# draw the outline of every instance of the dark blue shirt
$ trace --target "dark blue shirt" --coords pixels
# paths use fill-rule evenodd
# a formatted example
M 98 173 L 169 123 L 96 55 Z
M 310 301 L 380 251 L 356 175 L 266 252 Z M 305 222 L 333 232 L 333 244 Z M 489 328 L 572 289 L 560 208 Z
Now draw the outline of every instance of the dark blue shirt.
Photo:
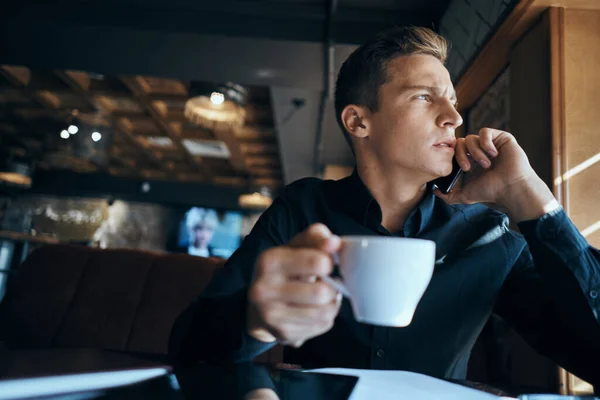
M 401 232 L 390 233 L 381 225 L 382 217 L 381 209 L 356 172 L 352 176 L 339 181 L 324 181 L 312 178 L 300 180 L 288 186 L 261 217 L 252 231 L 198 300 L 177 321 L 171 339 L 171 351 L 182 358 L 212 360 L 249 360 L 273 346 L 253 339 L 245 333 L 246 297 L 256 258 L 264 249 L 285 244 L 313 223 L 322 222 L 336 235 L 387 235 L 429 239 L 436 242 L 437 259 L 444 259 L 435 268 L 434 274 L 409 326 L 402 328 L 381 327 L 356 322 L 347 299 L 343 303 L 339 314 L 331 331 L 306 342 L 300 349 L 285 348 L 284 361 L 308 367 L 340 367 L 407 370 L 444 378 L 464 378 L 471 349 L 490 315 L 496 313 L 507 321 L 537 350 L 584 379 L 598 383 L 596 362 L 600 357 L 600 253 L 586 242 L 561 208 L 538 219 L 519 224 L 520 233 L 510 230 L 506 215 L 482 205 L 447 205 L 428 189 L 423 199 L 408 217 Z

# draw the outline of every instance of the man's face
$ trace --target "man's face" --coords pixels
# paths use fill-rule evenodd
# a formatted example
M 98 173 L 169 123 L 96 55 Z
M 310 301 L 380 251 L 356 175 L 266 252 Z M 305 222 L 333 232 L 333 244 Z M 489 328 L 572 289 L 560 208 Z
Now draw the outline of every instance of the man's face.
M 455 94 L 449 73 L 442 63 L 433 56 L 422 55 L 396 57 L 387 64 L 387 82 L 379 88 L 379 104 L 378 111 L 370 114 L 368 145 L 378 158 L 388 167 L 408 170 L 427 181 L 450 174 L 454 152 L 455 129 L 462 124 L 462 119 L 455 108 L 456 102 Z
M 214 230 L 208 226 L 203 224 L 199 224 L 194 227 L 196 242 L 196 247 L 204 248 L 209 245 L 211 241 L 214 234 Z

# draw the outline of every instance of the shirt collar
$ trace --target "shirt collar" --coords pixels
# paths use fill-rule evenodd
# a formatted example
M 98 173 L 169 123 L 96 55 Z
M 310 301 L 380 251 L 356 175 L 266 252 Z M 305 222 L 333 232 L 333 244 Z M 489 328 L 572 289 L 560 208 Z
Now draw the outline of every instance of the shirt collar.
M 378 203 L 360 177 L 355 167 L 352 175 L 340 181 L 342 188 L 339 192 L 341 202 L 341 206 L 345 212 L 366 226 L 375 230 L 381 225 L 382 217 L 381 209 Z M 410 237 L 416 236 L 423 231 L 432 219 L 435 202 L 435 197 L 431 183 L 429 183 L 425 194 L 423 198 L 416 208 L 412 211 L 405 222 L 404 231 L 404 235 Z

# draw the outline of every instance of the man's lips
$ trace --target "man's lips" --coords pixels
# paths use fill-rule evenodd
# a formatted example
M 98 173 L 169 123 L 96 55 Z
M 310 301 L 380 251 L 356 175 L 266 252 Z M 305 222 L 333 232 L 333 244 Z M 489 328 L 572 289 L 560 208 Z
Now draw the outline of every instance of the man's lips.
M 432 147 L 436 148 L 438 150 L 448 152 L 454 154 L 455 152 L 453 146 L 452 146 L 449 144 L 444 143 L 442 144 L 437 144 Z
M 445 140 L 443 140 L 434 144 L 434 147 L 449 147 L 453 149 L 454 149 L 456 145 L 456 139 L 449 138 Z

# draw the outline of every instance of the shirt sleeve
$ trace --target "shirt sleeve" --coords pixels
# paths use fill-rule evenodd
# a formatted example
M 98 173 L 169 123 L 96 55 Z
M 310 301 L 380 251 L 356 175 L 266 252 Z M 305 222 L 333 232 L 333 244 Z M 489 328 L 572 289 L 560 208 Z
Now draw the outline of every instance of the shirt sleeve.
M 241 246 L 230 258 L 222 270 L 218 271 L 202 294 L 177 318 L 172 329 L 169 341 L 169 354 L 178 361 L 242 362 L 251 361 L 257 356 L 273 347 L 276 343 L 265 343 L 257 340 L 247 334 L 246 325 L 247 293 L 253 275 L 256 259 L 264 250 L 289 242 L 297 224 L 288 203 L 281 197 L 276 199 L 270 208 L 263 213 L 250 233 L 244 240 Z
M 510 324 L 541 354 L 550 358 L 569 371 L 596 385 L 600 383 L 597 362 L 600 358 L 600 301 L 598 294 L 600 290 L 600 252 L 589 244 L 569 219 L 563 209 L 560 208 L 535 220 L 520 223 L 519 227 L 527 243 L 503 285 L 495 311 Z

